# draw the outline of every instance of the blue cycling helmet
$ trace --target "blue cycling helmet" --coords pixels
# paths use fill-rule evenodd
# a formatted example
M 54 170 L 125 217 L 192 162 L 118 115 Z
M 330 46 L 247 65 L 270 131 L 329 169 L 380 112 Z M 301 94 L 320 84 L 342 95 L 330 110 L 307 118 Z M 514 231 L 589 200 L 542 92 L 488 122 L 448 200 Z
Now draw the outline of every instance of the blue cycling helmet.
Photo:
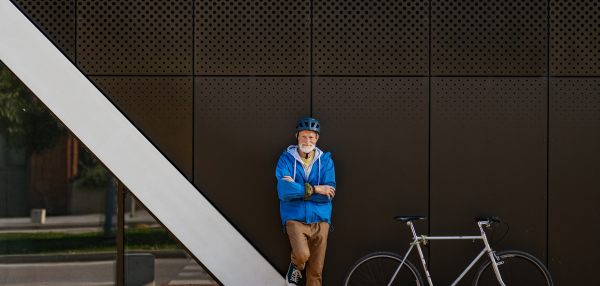
M 299 131 L 307 130 L 314 131 L 320 134 L 320 126 L 319 122 L 315 119 L 308 117 L 299 120 L 296 125 L 296 132 L 301 132 Z

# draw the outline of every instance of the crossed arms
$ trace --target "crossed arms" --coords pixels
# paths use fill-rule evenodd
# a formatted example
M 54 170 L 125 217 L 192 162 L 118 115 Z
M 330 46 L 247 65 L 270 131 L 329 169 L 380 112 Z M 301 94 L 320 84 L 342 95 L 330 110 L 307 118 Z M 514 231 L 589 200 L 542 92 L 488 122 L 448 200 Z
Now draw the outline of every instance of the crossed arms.
M 276 172 L 276 176 L 278 180 L 277 186 L 279 198 L 284 201 L 291 201 L 289 200 L 304 198 L 306 194 L 304 183 L 295 182 L 292 177 L 293 167 L 289 167 L 285 162 L 281 161 L 277 164 Z M 336 188 L 334 166 L 332 161 L 328 159 L 328 163 L 323 168 L 321 175 L 321 184 L 319 185 L 313 186 L 309 200 L 317 202 L 330 202 L 335 195 Z

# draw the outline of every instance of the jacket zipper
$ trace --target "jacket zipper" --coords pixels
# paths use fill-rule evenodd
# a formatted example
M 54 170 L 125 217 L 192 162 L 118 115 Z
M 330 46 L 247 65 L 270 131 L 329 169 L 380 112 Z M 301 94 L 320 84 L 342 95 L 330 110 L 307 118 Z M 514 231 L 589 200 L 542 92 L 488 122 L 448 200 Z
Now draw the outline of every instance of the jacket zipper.
M 309 168 L 313 166 L 316 160 L 318 159 L 322 156 L 322 152 L 319 156 L 314 158 L 309 166 L 305 166 L 305 165 L 302 161 L 297 159 L 294 155 L 290 154 L 294 159 L 294 161 L 298 161 L 303 168 L 305 177 L 305 182 L 308 182 L 310 174 L 307 174 Z M 309 213 L 307 209 L 309 208 L 307 203 L 303 201 L 305 212 L 306 220 L 307 224 L 311 224 L 312 218 L 309 218 L 308 215 Z M 318 169 L 317 172 L 319 171 Z

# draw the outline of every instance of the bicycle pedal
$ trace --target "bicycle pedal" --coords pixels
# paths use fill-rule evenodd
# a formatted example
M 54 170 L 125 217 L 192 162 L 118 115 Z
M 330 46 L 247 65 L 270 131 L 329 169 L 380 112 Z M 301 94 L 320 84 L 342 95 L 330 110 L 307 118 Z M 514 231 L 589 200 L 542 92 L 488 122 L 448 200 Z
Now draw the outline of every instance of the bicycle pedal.
M 499 266 L 505 263 L 503 262 L 505 261 L 498 261 L 496 264 Z

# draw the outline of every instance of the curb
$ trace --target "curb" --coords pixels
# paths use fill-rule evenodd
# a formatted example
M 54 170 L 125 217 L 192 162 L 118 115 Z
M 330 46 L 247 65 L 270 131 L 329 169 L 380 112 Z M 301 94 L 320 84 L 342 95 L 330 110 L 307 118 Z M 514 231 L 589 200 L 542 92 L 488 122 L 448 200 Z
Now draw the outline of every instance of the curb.
M 10 264 L 33 263 L 49 263 L 72 262 L 110 261 L 116 261 L 117 257 L 117 252 L 97 252 L 95 253 L 75 253 L 41 254 L 19 255 L 0 255 L 0 264 Z M 131 251 L 126 251 L 126 254 L 133 254 L 148 253 L 154 255 L 155 259 L 174 258 L 187 258 L 189 257 L 184 250 L 133 250 Z

